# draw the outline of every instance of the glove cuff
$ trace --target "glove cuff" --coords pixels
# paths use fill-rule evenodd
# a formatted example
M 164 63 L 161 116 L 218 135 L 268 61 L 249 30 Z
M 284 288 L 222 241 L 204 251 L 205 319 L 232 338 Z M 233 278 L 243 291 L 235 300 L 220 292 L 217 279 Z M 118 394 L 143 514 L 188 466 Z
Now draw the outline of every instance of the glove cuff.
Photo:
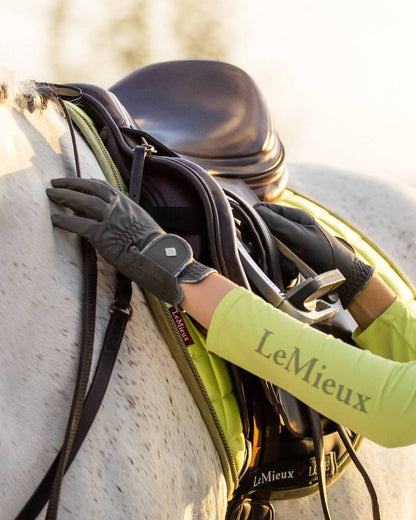
M 346 282 L 339 287 L 338 292 L 343 308 L 348 308 L 358 295 L 362 292 L 369 282 L 374 272 L 374 268 L 363 262 L 354 256 L 352 260 L 352 265 Z
M 170 273 L 173 277 L 177 278 L 184 269 L 191 261 L 193 257 L 193 253 L 191 248 L 187 241 L 177 235 L 171 234 L 162 234 L 157 236 L 147 243 L 141 252 L 146 257 L 152 260 L 157 264 Z
M 197 283 L 201 281 L 211 274 L 219 272 L 214 269 L 206 266 L 194 260 L 186 266 L 180 274 L 178 278 L 179 283 L 191 283 L 189 284 Z
M 157 236 L 148 243 L 141 252 L 141 255 L 152 262 L 153 270 L 159 271 L 156 277 L 152 276 L 147 277 L 146 285 L 148 290 L 165 301 L 174 305 L 179 304 L 183 297 L 183 293 L 180 284 L 183 283 L 197 283 L 201 281 L 209 275 L 217 271 L 198 262 L 193 259 L 193 252 L 188 242 L 179 236 L 171 234 L 163 234 Z M 156 288 L 163 284 L 164 289 Z

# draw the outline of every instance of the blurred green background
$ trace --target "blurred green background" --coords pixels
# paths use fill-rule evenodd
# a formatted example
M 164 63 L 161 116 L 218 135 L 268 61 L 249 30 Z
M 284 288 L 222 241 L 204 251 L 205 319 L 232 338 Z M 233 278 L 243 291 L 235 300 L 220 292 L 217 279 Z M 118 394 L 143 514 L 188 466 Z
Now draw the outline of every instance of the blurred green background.
M 285 146 L 289 162 L 320 164 L 405 182 L 416 187 L 416 119 L 414 50 L 416 46 L 414 24 L 416 5 L 409 0 L 351 0 L 347 3 L 330 0 L 239 0 L 192 0 L 73 0 L 69 2 L 62 0 L 18 0 L 0 7 L 0 67 L 5 71 L 12 71 L 17 77 L 59 82 L 80 81 L 109 86 L 137 67 L 156 62 L 177 59 L 201 58 L 228 61 L 242 68 L 254 78 L 270 106 L 273 120 Z

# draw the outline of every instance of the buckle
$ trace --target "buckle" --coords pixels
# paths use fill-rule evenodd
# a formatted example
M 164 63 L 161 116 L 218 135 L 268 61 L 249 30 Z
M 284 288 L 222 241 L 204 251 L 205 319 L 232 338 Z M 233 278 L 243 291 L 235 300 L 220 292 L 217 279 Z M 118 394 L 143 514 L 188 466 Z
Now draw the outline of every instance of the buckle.
M 109 310 L 109 314 L 113 314 L 116 309 L 121 312 L 127 315 L 128 315 L 128 320 L 130 320 L 133 314 L 133 310 L 131 304 L 129 304 L 127 308 L 122 308 L 118 306 L 117 307 L 118 300 L 116 299 L 110 303 Z

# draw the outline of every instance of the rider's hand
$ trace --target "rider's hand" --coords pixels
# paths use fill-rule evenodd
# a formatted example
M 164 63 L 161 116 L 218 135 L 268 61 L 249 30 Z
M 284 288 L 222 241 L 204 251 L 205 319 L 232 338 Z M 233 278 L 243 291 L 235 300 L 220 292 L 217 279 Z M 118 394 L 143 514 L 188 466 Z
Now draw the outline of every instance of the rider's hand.
M 77 214 L 53 214 L 51 218 L 54 225 L 77 234 L 89 240 L 99 253 L 120 272 L 160 299 L 169 303 L 178 304 L 184 297 L 179 283 L 197 283 L 215 271 L 195 261 L 189 244 L 179 236 L 165 233 L 153 219 L 138 205 L 118 190 L 106 182 L 94 179 L 60 178 L 51 181 L 53 187 L 46 190 L 51 201 L 73 210 Z
M 337 268 L 347 280 L 337 289 L 344 309 L 349 306 L 365 287 L 373 275 L 374 269 L 357 258 L 352 249 L 351 250 L 340 240 L 331 235 L 318 224 L 310 214 L 302 210 L 269 203 L 259 203 L 254 207 L 266 223 L 273 235 L 277 237 L 307 264 L 319 274 Z

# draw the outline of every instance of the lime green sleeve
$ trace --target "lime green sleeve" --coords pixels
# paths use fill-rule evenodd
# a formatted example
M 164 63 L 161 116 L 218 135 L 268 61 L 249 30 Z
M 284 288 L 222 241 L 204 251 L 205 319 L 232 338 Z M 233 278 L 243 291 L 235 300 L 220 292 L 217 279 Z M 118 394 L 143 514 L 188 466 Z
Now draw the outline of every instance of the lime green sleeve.
M 397 361 L 405 362 L 416 360 L 416 312 L 415 301 L 405 304 L 398 299 L 363 332 L 358 329 L 354 332 L 353 337 L 354 341 L 363 349 L 367 349 L 380 356 Z
M 283 313 L 244 289 L 236 288 L 226 295 L 217 308 L 212 319 L 207 338 L 207 349 L 229 361 L 285 389 L 321 413 L 380 444 L 391 447 L 416 443 L 416 360 L 416 355 L 408 340 L 415 338 L 416 322 L 416 313 L 408 312 L 403 304 L 396 302 L 372 324 L 372 329 L 356 333 L 356 339 L 366 350 L 372 342 L 372 350 L 378 354 L 356 348 L 300 322 Z M 393 356 L 400 361 L 385 358 Z M 374 345 L 380 341 L 379 349 Z M 382 339 L 387 330 L 386 339 Z

